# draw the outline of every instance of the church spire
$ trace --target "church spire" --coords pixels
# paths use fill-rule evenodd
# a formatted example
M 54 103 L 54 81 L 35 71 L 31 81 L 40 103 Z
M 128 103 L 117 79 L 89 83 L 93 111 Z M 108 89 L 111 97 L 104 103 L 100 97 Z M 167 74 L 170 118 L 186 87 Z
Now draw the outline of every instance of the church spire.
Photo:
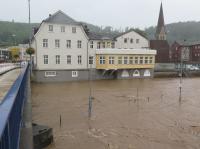
M 166 32 L 164 20 L 163 8 L 162 3 L 161 1 L 160 11 L 159 15 L 158 22 L 156 30 L 156 35 L 155 35 L 157 40 L 166 40 Z

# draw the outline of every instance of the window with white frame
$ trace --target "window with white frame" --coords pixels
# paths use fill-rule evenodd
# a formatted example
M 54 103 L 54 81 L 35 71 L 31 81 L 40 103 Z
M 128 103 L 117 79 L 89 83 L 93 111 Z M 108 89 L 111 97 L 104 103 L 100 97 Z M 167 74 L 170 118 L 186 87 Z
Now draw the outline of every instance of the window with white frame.
M 114 56 L 109 56 L 109 64 L 114 64 Z
M 44 64 L 48 64 L 48 55 L 44 55 L 43 57 L 44 59 Z
M 71 40 L 67 40 L 66 42 L 66 46 L 67 48 L 71 48 Z
M 128 57 L 126 55 L 124 58 L 124 63 L 122 64 L 128 64 Z
M 133 57 L 129 57 L 129 64 L 133 64 Z
M 60 41 L 61 40 L 57 39 L 55 41 L 55 47 L 58 48 L 60 47 Z
M 57 71 L 45 71 L 45 77 L 55 77 L 57 75 L 56 72 Z
M 83 41 L 79 40 L 77 42 L 77 48 L 81 48 L 82 44 L 82 42 Z
M 78 71 L 72 71 L 72 77 L 78 77 Z
M 102 48 L 105 48 L 105 42 L 102 42 Z
M 111 48 L 115 48 L 115 43 L 113 41 L 111 44 Z
M 135 57 L 135 64 L 138 64 L 138 57 Z
M 131 43 L 133 43 L 133 39 L 131 37 L 130 42 Z
M 43 39 L 43 47 L 48 47 L 48 39 Z
M 143 57 L 141 55 L 140 59 L 139 63 L 140 61 L 140 64 L 143 64 Z
M 127 43 L 127 38 L 124 38 L 124 43 Z
M 78 64 L 82 64 L 82 56 L 80 55 L 78 55 Z
M 56 55 L 56 64 L 60 64 L 60 55 Z
M 53 25 L 49 25 L 49 31 L 51 31 L 52 33 L 53 29 Z
M 143 63 L 148 64 L 148 57 L 145 57 L 145 61 L 144 59 L 145 62 Z
M 76 33 L 76 27 L 72 27 L 72 33 Z
M 65 26 L 61 26 L 61 32 L 65 32 Z
M 89 64 L 93 64 L 93 56 L 89 56 Z
M 107 48 L 111 48 L 111 43 L 109 42 L 107 42 Z
M 71 55 L 67 55 L 67 64 L 71 64 Z
M 153 57 L 149 57 L 149 63 L 152 64 L 153 62 Z
M 94 42 L 92 41 L 90 41 L 90 47 L 92 50 L 94 46 Z
M 122 64 L 122 57 L 120 57 L 122 56 L 118 57 L 118 64 Z
M 100 49 L 101 45 L 101 43 L 99 41 L 97 44 L 97 49 Z
M 99 59 L 99 64 L 105 64 L 105 56 L 100 56 Z

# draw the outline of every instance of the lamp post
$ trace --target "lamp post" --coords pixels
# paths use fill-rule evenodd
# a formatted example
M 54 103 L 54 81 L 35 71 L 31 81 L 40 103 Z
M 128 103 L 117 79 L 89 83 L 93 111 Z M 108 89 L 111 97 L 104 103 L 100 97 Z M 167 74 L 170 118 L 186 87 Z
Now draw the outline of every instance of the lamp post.
M 13 46 L 17 45 L 16 44 L 16 38 L 15 40 L 16 35 L 14 34 L 12 34 L 13 40 Z

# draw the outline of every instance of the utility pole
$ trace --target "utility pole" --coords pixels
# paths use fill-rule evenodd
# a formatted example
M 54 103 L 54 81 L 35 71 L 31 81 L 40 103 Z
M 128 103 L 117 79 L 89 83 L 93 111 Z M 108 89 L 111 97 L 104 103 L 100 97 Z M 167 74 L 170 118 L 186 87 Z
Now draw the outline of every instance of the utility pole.
M 31 24 L 30 11 L 30 0 L 28 0 L 28 4 L 29 14 L 29 49 L 31 46 L 31 31 L 32 33 L 31 29 L 31 25 L 30 22 Z

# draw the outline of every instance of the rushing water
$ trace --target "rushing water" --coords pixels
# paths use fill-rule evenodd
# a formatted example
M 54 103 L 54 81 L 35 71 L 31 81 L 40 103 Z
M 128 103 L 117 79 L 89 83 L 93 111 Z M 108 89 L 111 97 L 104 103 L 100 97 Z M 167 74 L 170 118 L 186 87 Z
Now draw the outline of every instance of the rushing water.
M 47 148 L 50 149 L 134 149 L 200 149 L 200 78 L 191 78 L 183 80 L 182 100 L 179 102 L 179 78 L 164 78 L 166 79 L 126 80 L 112 80 L 92 81 L 90 85 L 89 82 L 46 83 L 42 84 L 32 83 L 33 121 L 42 124 L 52 127 L 54 132 L 54 143 Z M 91 85 L 93 98 L 92 118 L 88 120 L 88 105 L 89 89 Z M 60 114 L 62 118 L 62 123 L 60 128 L 59 120 Z

